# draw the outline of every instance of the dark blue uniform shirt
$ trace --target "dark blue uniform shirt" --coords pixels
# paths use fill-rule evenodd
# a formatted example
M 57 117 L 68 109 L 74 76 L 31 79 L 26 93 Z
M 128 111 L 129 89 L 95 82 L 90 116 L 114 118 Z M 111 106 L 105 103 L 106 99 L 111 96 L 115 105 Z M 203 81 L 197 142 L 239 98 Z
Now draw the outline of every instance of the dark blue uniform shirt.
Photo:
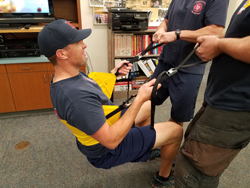
M 235 59 L 228 55 L 224 54 L 220 54 L 219 56 L 214 59 L 210 69 L 207 86 L 205 94 L 205 99 L 208 104 L 212 107 L 219 109 L 237 111 L 250 111 L 250 64 Z M 230 24 L 224 38 L 242 38 L 250 35 L 250 2 L 247 4 L 245 4 L 247 0 L 244 1 L 234 14 L 231 20 Z M 249 49 L 247 50 L 249 54 Z
M 176 29 L 185 30 L 196 30 L 206 26 L 214 24 L 216 25 L 225 26 L 225 22 L 227 13 L 227 9 L 229 1 L 227 0 L 172 0 L 167 13 L 165 17 L 168 21 L 167 31 L 175 31 Z M 177 67 L 193 49 L 195 45 L 195 43 L 179 40 L 174 42 L 166 44 L 163 49 L 159 59 L 166 63 L 167 63 L 174 67 Z M 181 70 L 188 73 L 197 74 L 204 74 L 205 65 L 200 65 L 198 66 L 189 67 L 181 69 Z M 202 62 L 196 54 L 195 54 L 185 63 L 188 64 Z

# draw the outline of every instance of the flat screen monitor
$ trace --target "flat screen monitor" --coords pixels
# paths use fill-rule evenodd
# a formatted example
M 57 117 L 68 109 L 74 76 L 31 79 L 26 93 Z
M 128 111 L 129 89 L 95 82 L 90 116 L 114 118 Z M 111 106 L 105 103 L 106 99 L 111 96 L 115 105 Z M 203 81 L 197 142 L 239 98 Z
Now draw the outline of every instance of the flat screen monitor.
M 29 24 L 46 23 L 50 22 L 54 20 L 55 20 L 53 4 L 53 0 L 0 0 L 0 24 L 9 24 L 11 27 L 11 24 Z

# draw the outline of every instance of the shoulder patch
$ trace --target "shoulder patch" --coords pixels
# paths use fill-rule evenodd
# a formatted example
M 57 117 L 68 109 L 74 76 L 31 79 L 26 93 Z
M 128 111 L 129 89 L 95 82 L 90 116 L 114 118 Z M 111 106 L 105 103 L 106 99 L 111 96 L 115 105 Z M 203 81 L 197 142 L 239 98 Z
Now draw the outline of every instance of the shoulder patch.
M 193 9 L 191 11 L 193 14 L 198 15 L 199 15 L 204 7 L 205 7 L 206 3 L 205 1 L 196 1 L 193 5 Z

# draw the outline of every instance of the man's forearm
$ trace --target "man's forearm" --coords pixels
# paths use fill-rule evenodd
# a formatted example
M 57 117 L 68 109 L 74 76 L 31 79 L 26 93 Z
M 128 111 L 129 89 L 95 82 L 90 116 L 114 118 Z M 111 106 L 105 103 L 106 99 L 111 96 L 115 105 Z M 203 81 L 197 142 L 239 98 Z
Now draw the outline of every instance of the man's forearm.
M 180 39 L 183 40 L 190 42 L 196 43 L 197 42 L 197 38 L 201 36 L 208 35 L 221 35 L 223 31 L 224 28 L 222 26 L 214 25 L 211 25 L 207 26 L 203 28 L 193 31 L 189 30 L 182 30 L 180 35 Z
M 166 33 L 167 30 L 167 28 L 168 20 L 166 19 L 164 19 L 160 25 L 158 26 L 157 31 L 160 30 L 162 31 L 163 29 Z
M 224 53 L 236 59 L 250 64 L 250 55 L 249 51 L 250 47 L 250 36 L 246 36 L 248 37 L 240 38 L 223 38 L 219 40 L 218 47 L 221 53 Z
M 131 105 L 127 110 L 125 114 L 115 123 L 111 126 L 110 127 L 110 135 L 113 139 L 112 140 L 113 145 L 114 148 L 122 141 L 129 131 L 140 109 L 144 102 L 140 100 L 137 98 L 135 98 L 135 99 Z

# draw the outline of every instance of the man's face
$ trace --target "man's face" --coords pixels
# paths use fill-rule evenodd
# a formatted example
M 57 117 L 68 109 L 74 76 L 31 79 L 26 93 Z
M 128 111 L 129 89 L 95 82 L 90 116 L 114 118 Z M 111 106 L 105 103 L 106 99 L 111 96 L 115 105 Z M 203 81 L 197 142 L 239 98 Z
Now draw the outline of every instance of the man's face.
M 86 45 L 83 41 L 81 41 L 71 44 L 70 43 L 67 47 L 67 53 L 69 58 L 69 62 L 70 61 L 72 65 L 79 67 L 80 67 L 86 64 L 87 60 L 86 54 L 84 50 L 87 46 Z

